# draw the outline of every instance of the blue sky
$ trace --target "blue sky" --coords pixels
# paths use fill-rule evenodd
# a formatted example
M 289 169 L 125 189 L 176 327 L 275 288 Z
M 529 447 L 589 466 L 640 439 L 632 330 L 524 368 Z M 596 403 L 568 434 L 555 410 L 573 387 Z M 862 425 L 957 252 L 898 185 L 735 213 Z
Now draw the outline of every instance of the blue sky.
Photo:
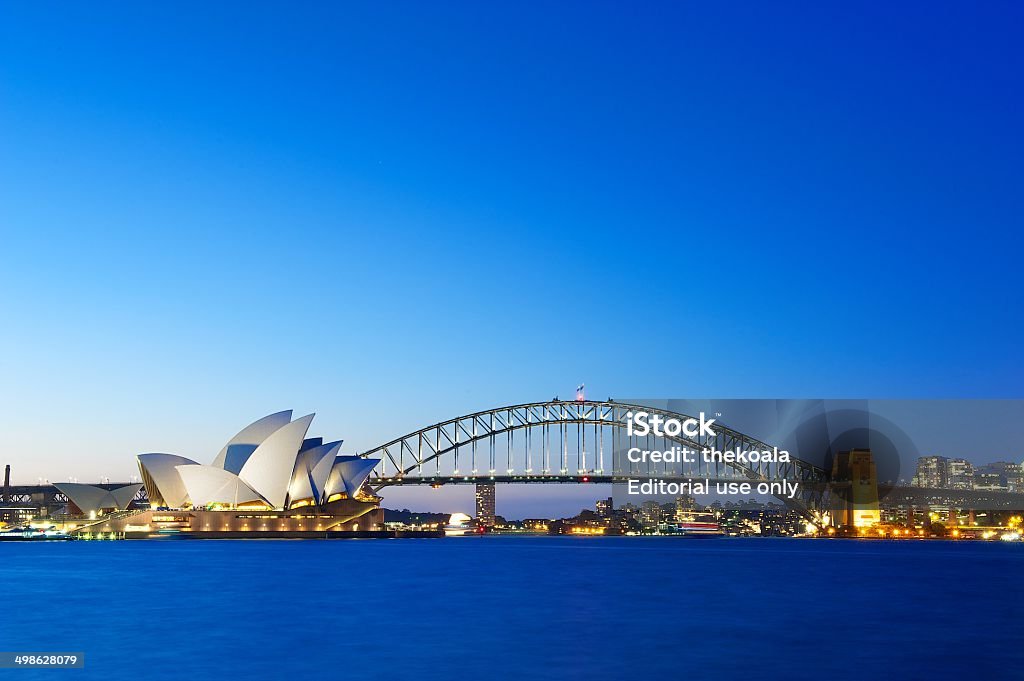
M 318 412 L 319 430 L 360 450 L 425 424 L 479 408 L 568 394 L 582 380 L 594 395 L 782 397 L 1021 397 L 1021 257 L 1022 115 L 1020 30 L 1024 11 L 1010 3 L 872 6 L 577 3 L 245 3 L 150 5 L 106 2 L 60 8 L 6 2 L 0 9 L 0 448 L 19 479 L 127 477 L 139 451 L 160 450 L 209 459 L 235 430 L 262 414 L 286 408 Z

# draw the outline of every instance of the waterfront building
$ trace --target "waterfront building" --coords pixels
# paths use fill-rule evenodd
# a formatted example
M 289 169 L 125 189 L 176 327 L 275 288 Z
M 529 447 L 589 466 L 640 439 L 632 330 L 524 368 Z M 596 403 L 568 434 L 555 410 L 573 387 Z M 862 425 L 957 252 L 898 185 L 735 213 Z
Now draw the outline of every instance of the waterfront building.
M 485 527 L 493 527 L 496 522 L 495 489 L 495 483 L 476 483 L 475 497 L 476 517 L 478 525 Z
M 137 461 L 151 506 L 147 511 L 119 516 L 89 527 L 93 532 L 189 532 L 196 536 L 243 536 L 249 533 L 267 533 L 263 536 L 306 536 L 310 533 L 375 530 L 384 527 L 378 498 L 364 485 L 378 460 L 338 454 L 342 441 L 324 442 L 322 437 L 307 437 L 313 414 L 293 420 L 291 410 L 268 415 L 244 428 L 227 442 L 208 465 L 175 454 L 149 453 L 137 456 Z M 83 490 L 67 490 L 70 499 L 82 498 L 90 509 L 75 501 L 83 513 L 98 505 L 106 509 L 109 500 L 96 501 L 83 496 Z M 115 497 L 120 491 L 102 492 Z
M 528 518 L 520 521 L 520 525 L 524 531 L 543 532 L 547 532 L 552 521 L 552 520 L 545 518 Z
M 661 522 L 662 514 L 662 509 L 661 504 L 654 500 L 643 501 L 640 507 L 639 516 L 639 520 L 641 524 L 646 530 L 655 530 Z
M 109 490 L 103 487 L 77 483 L 54 483 L 54 487 L 66 496 L 69 501 L 69 514 L 74 515 L 87 515 L 94 517 L 107 513 L 126 510 L 143 486 L 143 484 L 132 484 Z
M 232 437 L 208 466 L 175 454 L 149 453 L 138 456 L 139 468 L 152 505 L 160 509 L 200 508 L 204 509 L 283 510 L 322 505 L 340 499 L 357 497 L 377 460 L 339 454 L 342 440 L 324 443 L 322 437 L 306 438 L 314 414 L 292 420 L 290 410 L 269 415 L 251 424 Z
M 675 506 L 674 517 L 676 522 L 683 522 L 684 520 L 692 518 L 692 514 L 696 510 L 697 506 L 695 498 L 691 496 L 678 496 L 675 501 Z
M 38 515 L 39 508 L 27 506 L 6 506 L 0 508 L 0 525 L 11 526 L 21 526 L 25 525 Z
M 832 479 L 836 485 L 838 505 L 835 524 L 842 527 L 867 528 L 879 523 L 881 519 L 879 505 L 877 475 L 876 467 L 870 449 L 855 449 L 844 452 L 839 452 L 833 461 Z

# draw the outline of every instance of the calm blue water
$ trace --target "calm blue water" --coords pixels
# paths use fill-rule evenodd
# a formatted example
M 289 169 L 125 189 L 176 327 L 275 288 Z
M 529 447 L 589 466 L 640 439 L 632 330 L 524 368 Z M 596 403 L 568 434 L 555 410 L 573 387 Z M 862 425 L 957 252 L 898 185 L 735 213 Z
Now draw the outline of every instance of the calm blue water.
M 439 540 L 231 541 L 145 541 L 0 544 L 0 650 L 85 651 L 86 670 L 0 670 L 1 678 L 156 679 L 533 679 L 556 678 L 615 679 L 1024 679 L 1024 544 L 987 543 L 815 541 L 784 539 L 693 540 L 645 538 L 479 537 Z

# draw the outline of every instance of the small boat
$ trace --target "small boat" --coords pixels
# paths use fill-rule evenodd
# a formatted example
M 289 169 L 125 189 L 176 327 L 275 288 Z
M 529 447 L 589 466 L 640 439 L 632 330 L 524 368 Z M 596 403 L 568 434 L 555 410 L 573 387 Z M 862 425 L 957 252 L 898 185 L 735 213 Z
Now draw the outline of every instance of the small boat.
M 42 541 L 69 540 L 73 538 L 62 530 L 54 528 L 40 529 L 25 527 L 14 528 L 4 531 L 0 531 L 0 541 Z
M 711 514 L 699 514 L 680 521 L 674 526 L 672 534 L 686 537 L 703 538 L 712 538 L 726 536 L 715 519 Z
M 472 529 L 469 525 L 471 519 L 467 514 L 461 513 L 454 513 L 449 517 L 449 522 L 444 528 L 444 532 L 445 536 L 464 536 L 471 533 Z

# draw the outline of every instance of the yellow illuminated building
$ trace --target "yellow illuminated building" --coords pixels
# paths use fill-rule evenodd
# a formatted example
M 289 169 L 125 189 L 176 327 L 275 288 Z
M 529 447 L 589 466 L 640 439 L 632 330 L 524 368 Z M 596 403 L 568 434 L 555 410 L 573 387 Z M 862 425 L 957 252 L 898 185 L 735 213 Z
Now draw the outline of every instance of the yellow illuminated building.
M 838 453 L 833 462 L 832 478 L 838 491 L 845 492 L 837 495 L 839 506 L 836 510 L 836 524 L 843 527 L 868 528 L 878 524 L 881 519 L 878 496 L 877 470 L 870 449 L 855 449 L 850 451 Z

